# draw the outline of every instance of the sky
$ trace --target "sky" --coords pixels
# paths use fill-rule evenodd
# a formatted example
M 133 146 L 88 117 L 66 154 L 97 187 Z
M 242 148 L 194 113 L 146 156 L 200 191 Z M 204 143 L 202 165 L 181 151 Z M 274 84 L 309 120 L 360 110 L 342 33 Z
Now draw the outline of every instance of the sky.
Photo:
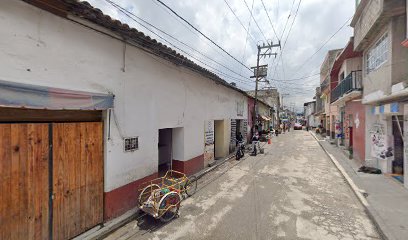
M 256 66 L 257 58 L 257 46 L 269 42 L 276 44 L 280 42 L 281 47 L 273 48 L 272 52 L 277 53 L 277 57 L 269 57 L 261 58 L 260 64 L 268 64 L 268 76 L 269 84 L 265 82 L 259 84 L 260 89 L 267 87 L 276 87 L 284 97 L 284 106 L 294 106 L 298 112 L 303 109 L 303 102 L 311 101 L 315 93 L 315 88 L 320 85 L 319 68 L 328 50 L 333 49 L 343 48 L 353 34 L 353 29 L 349 26 L 351 18 L 355 10 L 355 0 L 194 0 L 160 0 L 222 48 L 225 52 L 206 39 L 177 17 L 156 0 L 87 0 L 92 5 L 100 9 L 106 14 L 131 26 L 170 47 L 202 66 L 215 73 L 228 82 L 235 82 L 240 89 L 247 90 L 255 90 L 255 83 L 253 78 L 248 78 L 254 74 L 248 68 Z M 119 11 L 121 6 L 125 11 Z

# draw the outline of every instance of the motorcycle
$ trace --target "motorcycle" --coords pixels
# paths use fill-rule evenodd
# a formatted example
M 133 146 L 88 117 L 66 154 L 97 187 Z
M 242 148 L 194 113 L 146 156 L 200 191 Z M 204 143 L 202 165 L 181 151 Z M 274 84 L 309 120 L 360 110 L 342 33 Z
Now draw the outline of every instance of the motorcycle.
M 244 158 L 245 146 L 243 141 L 238 141 L 237 147 L 236 150 L 236 155 L 235 153 L 236 160 L 238 160 L 242 158 L 243 156 Z

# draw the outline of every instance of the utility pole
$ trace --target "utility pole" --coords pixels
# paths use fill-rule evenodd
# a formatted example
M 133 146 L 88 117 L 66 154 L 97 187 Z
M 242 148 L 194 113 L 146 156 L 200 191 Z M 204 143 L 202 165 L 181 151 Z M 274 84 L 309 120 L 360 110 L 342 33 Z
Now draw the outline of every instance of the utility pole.
M 271 42 L 267 42 L 267 44 L 263 43 L 262 44 L 257 46 L 258 51 L 257 56 L 257 63 L 256 67 L 252 67 L 253 70 L 254 68 L 254 76 L 251 76 L 251 78 L 255 78 L 255 94 L 254 109 L 255 113 L 253 117 L 252 132 L 253 133 L 255 133 L 255 126 L 257 123 L 258 111 L 257 107 L 258 87 L 258 83 L 260 79 L 267 76 L 267 69 L 268 65 L 264 65 L 260 66 L 259 64 L 260 60 L 260 57 L 264 57 L 264 58 L 273 56 L 277 57 L 277 53 L 273 53 L 271 52 L 274 47 L 280 47 L 280 40 L 278 44 L 273 44 L 271 40 Z
M 289 96 L 291 94 L 283 93 L 281 94 L 282 100 L 282 109 L 284 109 L 284 98 L 285 96 Z

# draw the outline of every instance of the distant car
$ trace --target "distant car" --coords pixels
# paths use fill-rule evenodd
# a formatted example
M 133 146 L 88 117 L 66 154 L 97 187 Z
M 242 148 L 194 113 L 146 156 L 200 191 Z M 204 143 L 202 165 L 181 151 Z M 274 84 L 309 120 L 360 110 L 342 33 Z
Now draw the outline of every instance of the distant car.
M 302 130 L 302 125 L 299 123 L 295 123 L 294 126 L 294 130 Z

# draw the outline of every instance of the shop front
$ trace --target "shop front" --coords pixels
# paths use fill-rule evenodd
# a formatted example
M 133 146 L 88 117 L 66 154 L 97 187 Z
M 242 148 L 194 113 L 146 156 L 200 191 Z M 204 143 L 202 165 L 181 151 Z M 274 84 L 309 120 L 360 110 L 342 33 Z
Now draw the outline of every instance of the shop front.
M 382 170 L 383 173 L 392 177 L 402 183 L 404 183 L 404 178 L 407 174 L 406 167 L 407 152 L 405 150 L 407 147 L 404 134 L 408 130 L 406 124 L 404 124 L 404 119 L 408 119 L 406 115 L 407 111 L 403 111 L 408 109 L 408 105 L 398 102 L 394 102 L 386 104 L 372 107 L 371 110 L 372 118 L 370 126 L 367 130 L 369 134 L 370 140 L 369 139 L 371 157 L 373 158 L 371 165 Z

